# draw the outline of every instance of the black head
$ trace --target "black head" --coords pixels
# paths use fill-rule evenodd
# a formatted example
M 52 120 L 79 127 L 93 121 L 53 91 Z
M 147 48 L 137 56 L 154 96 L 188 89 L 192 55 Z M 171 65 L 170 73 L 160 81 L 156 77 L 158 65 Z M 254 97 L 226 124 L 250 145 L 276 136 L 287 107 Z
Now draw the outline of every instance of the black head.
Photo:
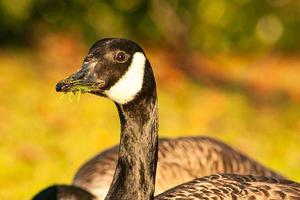
M 33 197 L 32 200 L 96 200 L 96 197 L 94 196 L 90 193 L 85 190 L 75 186 L 65 185 L 53 185 L 43 190 Z
M 87 92 L 108 97 L 120 104 L 125 104 L 133 100 L 135 97 L 141 90 L 143 86 L 145 76 L 153 76 L 151 67 L 142 48 L 136 43 L 130 40 L 109 38 L 110 39 L 103 39 L 96 42 L 90 49 L 88 54 L 84 60 L 83 64 L 80 70 L 73 74 L 69 77 L 59 82 L 56 86 L 56 90 L 59 92 L 77 92 L 75 91 Z

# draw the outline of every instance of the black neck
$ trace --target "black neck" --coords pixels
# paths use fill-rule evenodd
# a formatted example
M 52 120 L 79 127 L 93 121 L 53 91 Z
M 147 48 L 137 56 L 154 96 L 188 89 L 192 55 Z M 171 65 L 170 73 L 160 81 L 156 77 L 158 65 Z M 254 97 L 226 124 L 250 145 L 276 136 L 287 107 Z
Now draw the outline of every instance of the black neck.
M 158 141 L 157 137 L 158 127 L 158 121 L 157 98 L 155 84 L 151 69 L 146 67 L 145 72 L 148 76 L 144 78 L 144 82 L 142 90 L 136 99 L 129 103 L 124 105 L 120 105 L 116 104 L 118 109 L 121 125 L 121 136 L 119 150 L 119 158 L 113 180 L 108 193 L 105 199 L 108 200 L 149 200 L 154 198 L 155 177 L 157 161 Z M 151 71 L 147 72 L 146 69 Z M 152 75 L 149 77 L 149 73 Z

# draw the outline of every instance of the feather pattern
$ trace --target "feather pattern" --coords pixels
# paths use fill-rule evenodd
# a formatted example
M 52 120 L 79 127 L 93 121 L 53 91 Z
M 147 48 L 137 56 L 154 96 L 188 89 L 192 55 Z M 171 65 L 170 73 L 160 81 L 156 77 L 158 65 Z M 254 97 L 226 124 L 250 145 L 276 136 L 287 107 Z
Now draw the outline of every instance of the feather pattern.
M 239 199 L 240 200 L 300 200 L 300 184 L 290 181 L 271 177 L 261 176 L 246 175 L 226 174 L 216 174 L 197 179 L 173 188 L 155 197 L 156 200 L 173 200 L 177 199 L 184 200 L 200 200 L 198 199 L 206 200 L 210 199 L 219 200 L 228 200 L 230 199 L 235 200 Z

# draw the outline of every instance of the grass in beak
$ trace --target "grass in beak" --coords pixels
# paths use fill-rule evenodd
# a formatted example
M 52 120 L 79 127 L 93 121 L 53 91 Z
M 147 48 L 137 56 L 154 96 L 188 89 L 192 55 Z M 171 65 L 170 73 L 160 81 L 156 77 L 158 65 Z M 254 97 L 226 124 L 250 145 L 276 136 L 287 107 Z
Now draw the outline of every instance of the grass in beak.
M 91 91 L 92 91 L 89 87 L 85 86 L 78 86 L 80 85 L 72 87 L 72 89 L 73 90 L 69 91 L 75 95 L 77 94 L 77 104 L 79 101 L 82 93 L 87 93 Z
M 87 93 L 92 91 L 91 86 L 92 85 L 86 86 L 87 85 L 82 86 L 80 85 L 75 85 L 73 86 L 72 86 L 68 92 L 74 92 L 72 93 L 77 92 L 81 91 L 79 92 L 83 93 Z
M 78 104 L 81 96 L 81 92 L 82 93 L 80 89 L 77 93 L 77 102 Z
M 67 91 L 62 94 L 59 98 L 59 101 L 61 101 L 66 94 L 69 93 L 69 97 L 68 98 L 70 103 L 72 103 L 74 100 L 74 96 L 78 95 L 77 96 L 76 104 L 77 102 L 78 104 L 82 93 L 88 93 L 92 91 L 96 88 L 97 84 L 95 83 L 90 83 L 83 85 L 79 85 L 77 81 L 70 83 L 73 85 L 69 87 Z M 75 84 L 77 83 L 78 85 Z
M 72 98 L 76 95 L 74 93 L 76 92 L 69 92 L 69 102 L 72 103 L 74 98 Z
M 59 97 L 58 100 L 59 102 L 62 101 L 63 98 L 65 97 L 66 93 L 62 93 Z
M 84 86 L 76 85 L 71 87 L 69 91 L 64 93 L 59 97 L 59 101 L 60 101 L 64 98 L 67 93 L 69 93 L 68 98 L 69 102 L 73 104 L 74 98 L 77 94 L 77 98 L 76 102 L 78 103 L 80 100 L 81 94 L 87 93 L 93 90 L 89 88 L 91 86 Z
M 77 94 L 77 98 L 76 103 L 78 103 L 80 99 L 81 95 L 82 92 L 80 91 L 76 91 L 78 92 L 67 92 L 69 93 L 68 98 L 69 102 L 72 103 L 74 99 L 74 95 L 75 97 Z M 66 95 L 68 93 L 64 93 L 62 94 L 61 94 L 58 100 L 60 103 Z

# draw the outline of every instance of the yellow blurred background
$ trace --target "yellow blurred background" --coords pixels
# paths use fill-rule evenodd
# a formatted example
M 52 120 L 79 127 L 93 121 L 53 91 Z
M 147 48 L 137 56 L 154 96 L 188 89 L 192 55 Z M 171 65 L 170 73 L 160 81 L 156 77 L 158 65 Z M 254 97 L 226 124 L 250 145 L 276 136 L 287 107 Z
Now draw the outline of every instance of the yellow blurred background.
M 55 84 L 80 66 L 90 45 L 97 40 L 104 37 L 124 37 L 138 41 L 144 48 L 151 62 L 158 84 L 160 128 L 160 136 L 168 137 L 206 135 L 220 139 L 295 181 L 300 181 L 300 0 L 265 0 L 261 1 L 239 0 L 190 0 L 186 1 L 168 0 L 97 1 L 93 0 L 54 1 L 18 0 L 1 0 L 0 5 L 0 103 L 0 199 L 28 199 L 42 188 L 55 183 L 70 183 L 75 172 L 83 162 L 100 151 L 117 143 L 119 139 L 119 122 L 116 109 L 111 101 L 88 94 L 82 95 L 79 102 L 72 96 L 62 96 L 55 92 Z

